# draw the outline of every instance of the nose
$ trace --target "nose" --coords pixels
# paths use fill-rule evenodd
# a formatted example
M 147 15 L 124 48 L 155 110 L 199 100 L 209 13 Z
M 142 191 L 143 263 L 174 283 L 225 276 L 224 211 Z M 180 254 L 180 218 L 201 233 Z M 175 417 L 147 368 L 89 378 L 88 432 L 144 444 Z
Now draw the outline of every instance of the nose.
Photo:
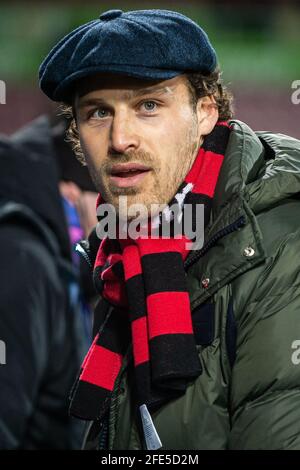
M 110 146 L 112 151 L 118 153 L 124 153 L 130 150 L 134 150 L 138 148 L 139 144 L 139 139 L 136 131 L 133 117 L 129 116 L 129 112 L 125 111 L 115 112 L 111 128 L 110 137 Z

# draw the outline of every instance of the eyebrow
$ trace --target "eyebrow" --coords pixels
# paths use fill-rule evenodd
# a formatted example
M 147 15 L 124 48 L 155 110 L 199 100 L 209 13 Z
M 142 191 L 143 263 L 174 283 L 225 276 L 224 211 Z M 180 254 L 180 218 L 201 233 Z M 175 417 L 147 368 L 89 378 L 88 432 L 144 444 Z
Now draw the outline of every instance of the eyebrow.
M 152 87 L 144 88 L 140 90 L 136 90 L 131 92 L 125 92 L 124 95 L 125 99 L 134 99 L 134 98 L 143 96 L 149 94 L 154 93 L 159 95 L 172 93 L 172 88 L 174 87 L 169 87 L 163 86 L 165 87 Z M 81 108 L 97 104 L 105 104 L 107 103 L 105 99 L 101 98 L 91 98 L 81 99 L 79 96 L 79 100 L 78 107 Z
M 86 98 L 88 99 L 84 99 L 78 102 L 78 108 L 81 109 L 88 106 L 98 105 L 102 104 L 106 104 L 106 102 L 104 99 L 98 98 Z
M 133 93 L 134 97 L 138 96 L 142 96 L 146 94 L 156 93 L 157 94 L 166 94 L 171 92 L 172 88 L 173 87 L 169 87 L 165 86 L 163 87 L 152 87 L 144 88 Z

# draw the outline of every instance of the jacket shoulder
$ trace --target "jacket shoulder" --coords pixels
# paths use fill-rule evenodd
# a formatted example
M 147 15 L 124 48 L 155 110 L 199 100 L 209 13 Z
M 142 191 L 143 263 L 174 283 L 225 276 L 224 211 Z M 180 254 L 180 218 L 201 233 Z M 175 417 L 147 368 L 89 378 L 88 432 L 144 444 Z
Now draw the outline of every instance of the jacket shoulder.
M 293 148 L 299 151 L 300 149 L 300 140 L 294 137 L 280 133 L 276 133 L 269 131 L 255 131 L 255 134 L 262 140 L 266 141 L 272 148 L 280 150 L 283 150 L 284 148 L 289 149 L 293 149 Z

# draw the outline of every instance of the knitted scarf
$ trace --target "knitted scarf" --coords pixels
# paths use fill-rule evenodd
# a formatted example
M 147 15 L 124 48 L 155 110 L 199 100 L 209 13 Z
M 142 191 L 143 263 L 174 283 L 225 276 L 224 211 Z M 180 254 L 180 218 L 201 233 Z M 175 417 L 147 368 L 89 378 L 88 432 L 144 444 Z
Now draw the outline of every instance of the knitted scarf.
M 94 340 L 81 368 L 80 375 L 74 389 L 70 411 L 75 416 L 90 420 L 103 417 L 110 405 L 110 400 L 125 356 L 131 343 L 134 363 L 134 382 L 136 402 L 138 406 L 145 404 L 151 412 L 165 402 L 184 393 L 188 384 L 200 375 L 202 371 L 193 332 L 192 317 L 184 267 L 184 262 L 189 252 L 187 245 L 188 238 L 184 234 L 180 237 L 130 238 L 113 240 L 107 237 L 100 242 L 94 266 L 94 282 L 103 297 L 108 300 L 112 307 Z M 183 214 L 185 203 L 194 207 L 198 204 L 204 204 L 204 226 L 209 222 L 211 204 L 230 133 L 230 128 L 227 122 L 218 122 L 212 132 L 206 136 L 194 162 L 174 198 L 159 216 L 158 223 L 160 227 L 164 219 L 172 221 L 168 208 L 176 203 Z M 104 202 L 99 194 L 98 205 Z

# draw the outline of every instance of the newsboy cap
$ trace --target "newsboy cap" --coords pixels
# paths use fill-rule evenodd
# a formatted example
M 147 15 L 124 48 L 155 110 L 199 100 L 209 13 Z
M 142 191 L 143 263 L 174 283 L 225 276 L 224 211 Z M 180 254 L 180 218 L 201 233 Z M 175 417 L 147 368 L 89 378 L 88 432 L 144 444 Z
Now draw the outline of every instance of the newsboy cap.
M 110 10 L 101 14 L 99 18 L 80 26 L 59 41 L 44 60 L 39 69 L 39 78 L 40 88 L 51 100 L 58 101 L 71 102 L 73 86 L 78 79 L 89 76 L 99 72 L 111 72 L 138 78 L 153 80 L 166 80 L 187 72 L 200 71 L 204 73 L 213 71 L 217 63 L 216 53 L 203 29 L 190 19 L 183 15 L 173 11 L 153 9 L 123 12 L 122 10 Z

